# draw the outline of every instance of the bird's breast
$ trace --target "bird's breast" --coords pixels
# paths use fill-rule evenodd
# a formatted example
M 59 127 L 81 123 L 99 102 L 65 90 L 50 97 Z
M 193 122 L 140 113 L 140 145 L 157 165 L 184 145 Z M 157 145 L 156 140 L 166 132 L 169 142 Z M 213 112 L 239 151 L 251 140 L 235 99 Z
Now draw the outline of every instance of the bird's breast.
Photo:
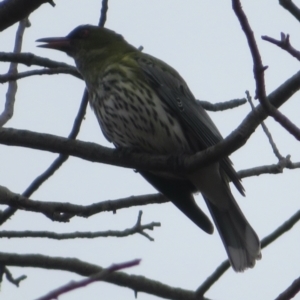
M 188 144 L 182 128 L 175 115 L 157 95 L 153 89 L 145 82 L 137 78 L 133 78 L 123 70 L 108 70 L 98 81 L 96 86 L 89 87 L 90 97 L 90 103 L 96 115 L 101 128 L 106 138 L 118 147 L 128 147 L 152 153 L 167 154 L 182 152 L 188 149 Z

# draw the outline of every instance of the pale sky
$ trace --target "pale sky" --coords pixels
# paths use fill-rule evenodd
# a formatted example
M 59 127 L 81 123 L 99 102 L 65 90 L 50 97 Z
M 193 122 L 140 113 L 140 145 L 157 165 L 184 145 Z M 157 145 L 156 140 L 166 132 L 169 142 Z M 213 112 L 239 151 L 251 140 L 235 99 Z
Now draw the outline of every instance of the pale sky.
M 110 0 L 106 26 L 123 35 L 127 41 L 137 47 L 142 45 L 145 52 L 164 60 L 180 73 L 198 99 L 216 102 L 245 97 L 246 89 L 254 96 L 255 86 L 252 69 L 252 61 L 245 37 L 232 10 L 230 1 L 178 0 L 150 1 L 130 0 L 122 1 Z M 19 211 L 3 226 L 2 230 L 46 230 L 59 232 L 121 230 L 134 226 L 139 210 L 143 211 L 142 223 L 161 222 L 162 226 L 149 233 L 156 241 L 151 242 L 139 235 L 123 238 L 106 238 L 60 241 L 41 239 L 1 239 L 0 251 L 18 253 L 37 253 L 50 256 L 73 257 L 104 267 L 116 263 L 138 258 L 142 259 L 140 266 L 126 270 L 127 273 L 142 275 L 174 287 L 193 290 L 197 288 L 217 267 L 227 257 L 217 231 L 211 236 L 203 232 L 170 203 L 119 210 L 117 214 L 103 213 L 86 219 L 74 218 L 66 224 L 52 222 L 42 215 Z M 30 198 L 36 200 L 69 202 L 84 205 L 102 201 L 156 192 L 146 181 L 132 170 L 83 161 L 77 158 L 71 158 Z M 4 126 L 66 136 L 70 131 L 82 97 L 84 82 L 67 75 L 45 75 L 20 80 L 13 119 Z M 231 269 L 204 295 L 210 299 L 231 300 L 273 299 L 299 277 L 300 245 L 300 224 L 262 251 L 263 258 L 253 269 L 239 275 Z M 233 190 L 236 200 L 261 239 L 269 234 L 299 209 L 299 184 L 300 170 L 286 170 L 281 175 L 264 175 L 244 179 L 243 184 L 246 190 L 246 199 Z M 277 1 L 265 0 L 261 1 L 241 1 L 256 37 L 264 65 L 270 66 L 266 72 L 266 89 L 268 94 L 299 70 L 298 61 L 277 47 L 261 40 L 259 36 L 266 35 L 280 39 L 280 32 L 289 33 L 294 47 L 300 50 L 299 31 L 299 22 L 280 6 Z M 98 24 L 101 1 L 57 0 L 55 9 L 49 5 L 44 5 L 30 16 L 31 26 L 25 31 L 23 51 L 74 65 L 73 61 L 63 53 L 46 49 L 36 48 L 35 40 L 43 37 L 64 36 L 79 24 Z M 35 177 L 44 171 L 55 158 L 56 154 L 28 149 L 0 145 L 0 185 L 5 186 L 15 193 L 22 193 Z M 81 277 L 72 273 L 25 268 L 9 268 L 15 277 L 25 274 L 29 277 L 17 289 L 5 280 L 1 285 L 1 299 L 9 300 L 38 298 L 53 289 Z M 240 170 L 278 162 L 260 126 L 244 147 L 231 155 L 236 170 Z M 98 299 L 134 299 L 134 291 L 106 283 L 95 283 L 89 287 L 61 296 L 61 300 Z M 300 161 L 300 144 L 275 122 L 269 118 L 266 123 L 282 155 L 290 154 L 293 162 Z M 251 109 L 247 104 L 234 110 L 210 114 L 224 137 L 237 127 Z M 112 147 L 103 137 L 93 112 L 89 107 L 78 139 Z M 280 110 L 300 127 L 300 105 L 298 93 L 283 106 Z M 16 25 L 0 33 L 1 51 L 12 51 Z M 138 300 L 159 299 L 155 296 L 139 293 Z M 4 104 L 7 85 L 0 86 L 2 96 L 1 111 Z M 0 63 L 0 73 L 6 73 L 9 63 Z M 207 212 L 203 199 L 199 194 L 196 201 Z M 19 70 L 23 71 L 29 68 L 20 65 Z

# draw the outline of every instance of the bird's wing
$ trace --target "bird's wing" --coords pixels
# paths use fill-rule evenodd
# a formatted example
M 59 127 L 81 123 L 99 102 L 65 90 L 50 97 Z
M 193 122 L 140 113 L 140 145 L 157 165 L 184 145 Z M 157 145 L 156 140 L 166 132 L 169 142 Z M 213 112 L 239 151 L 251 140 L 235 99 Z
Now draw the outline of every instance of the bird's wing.
M 162 61 L 147 54 L 137 55 L 135 58 L 146 79 L 158 95 L 178 117 L 183 126 L 189 130 L 197 140 L 199 145 L 198 151 L 205 149 L 218 143 L 223 139 L 217 128 L 202 106 L 197 103 L 194 96 L 181 76 L 171 67 Z M 227 175 L 232 181 L 240 192 L 242 194 L 244 194 L 244 189 L 237 174 L 233 168 L 229 158 L 225 157 L 220 162 L 223 169 Z

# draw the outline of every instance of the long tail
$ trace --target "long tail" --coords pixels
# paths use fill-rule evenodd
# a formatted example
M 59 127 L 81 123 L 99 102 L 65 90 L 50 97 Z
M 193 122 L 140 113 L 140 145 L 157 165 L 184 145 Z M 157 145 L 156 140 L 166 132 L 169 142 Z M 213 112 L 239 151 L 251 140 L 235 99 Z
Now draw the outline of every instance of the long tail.
M 255 264 L 256 260 L 261 258 L 260 243 L 258 236 L 248 222 L 240 209 L 231 192 L 228 184 L 224 176 L 220 174 L 219 163 L 197 171 L 190 175 L 189 178 L 202 194 L 204 198 L 222 240 L 232 266 L 235 271 L 241 272 L 248 268 L 252 268 Z
M 254 267 L 256 260 L 261 258 L 259 238 L 251 226 L 246 219 L 236 202 L 231 195 L 228 209 L 220 209 L 205 197 L 204 198 L 221 238 L 233 268 L 237 272 L 241 272 L 248 268 Z

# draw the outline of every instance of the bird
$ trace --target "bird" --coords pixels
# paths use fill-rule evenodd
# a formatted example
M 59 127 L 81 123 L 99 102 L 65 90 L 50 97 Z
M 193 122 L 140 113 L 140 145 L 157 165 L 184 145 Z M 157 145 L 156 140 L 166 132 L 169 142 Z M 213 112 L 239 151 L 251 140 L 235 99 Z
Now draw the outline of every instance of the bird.
M 89 103 L 95 114 L 103 134 L 117 149 L 124 149 L 159 155 L 191 155 L 215 145 L 224 139 L 208 114 L 197 101 L 184 80 L 176 70 L 161 60 L 143 52 L 126 41 L 123 36 L 107 28 L 90 25 L 79 25 L 65 37 L 43 38 L 36 41 L 44 43 L 37 46 L 62 51 L 73 58 L 77 68 L 84 80 L 89 94 Z M 227 156 L 218 161 L 190 172 L 181 172 L 137 170 L 151 185 L 168 199 L 194 223 L 209 235 L 215 230 L 212 222 L 195 202 L 194 194 L 200 192 L 202 195 L 223 243 L 232 267 L 236 272 L 241 272 L 254 266 L 261 257 L 260 240 L 242 212 L 230 190 L 229 181 L 233 183 L 239 192 L 244 196 L 244 189 L 231 161 Z

